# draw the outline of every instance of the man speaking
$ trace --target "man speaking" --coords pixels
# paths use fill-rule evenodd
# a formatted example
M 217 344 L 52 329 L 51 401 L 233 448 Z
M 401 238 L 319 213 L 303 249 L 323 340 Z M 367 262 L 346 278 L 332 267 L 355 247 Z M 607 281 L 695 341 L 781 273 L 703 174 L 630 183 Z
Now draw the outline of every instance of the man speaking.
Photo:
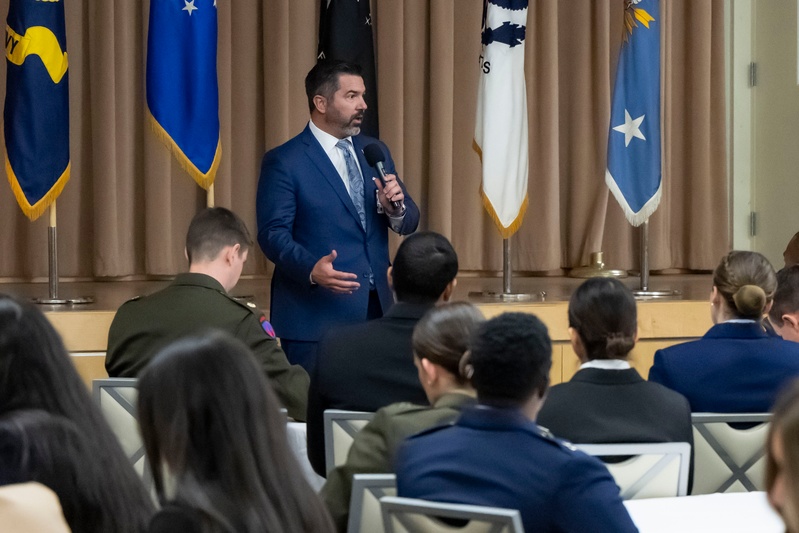
M 276 266 L 272 281 L 270 318 L 289 360 L 311 371 L 315 362 L 317 341 L 332 326 L 380 317 L 393 304 L 393 294 L 387 283 L 388 255 L 388 228 L 401 235 L 415 232 L 419 221 L 419 210 L 396 175 L 393 161 L 387 148 L 381 141 L 359 134 L 366 106 L 364 99 L 365 88 L 359 65 L 339 60 L 321 60 L 306 75 L 305 84 L 311 120 L 301 133 L 284 144 L 266 153 L 263 160 L 257 194 L 258 241 L 265 254 Z

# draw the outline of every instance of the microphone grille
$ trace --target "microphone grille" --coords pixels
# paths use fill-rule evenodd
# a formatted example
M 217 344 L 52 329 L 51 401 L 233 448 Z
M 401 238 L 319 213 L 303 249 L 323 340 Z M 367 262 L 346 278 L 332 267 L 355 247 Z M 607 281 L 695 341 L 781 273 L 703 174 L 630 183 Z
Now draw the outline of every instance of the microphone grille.
M 364 155 L 367 161 L 370 166 L 375 167 L 378 162 L 385 162 L 385 156 L 383 151 L 377 143 L 373 143 L 366 146 L 363 150 Z

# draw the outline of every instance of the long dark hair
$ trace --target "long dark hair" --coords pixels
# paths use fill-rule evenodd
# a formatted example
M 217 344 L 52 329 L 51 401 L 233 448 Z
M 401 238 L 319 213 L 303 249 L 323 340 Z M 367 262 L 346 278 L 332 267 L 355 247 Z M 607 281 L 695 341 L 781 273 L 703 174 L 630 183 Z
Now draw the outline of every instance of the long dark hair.
M 0 415 L 19 409 L 38 409 L 69 419 L 86 437 L 87 454 L 83 461 L 94 462 L 103 474 L 96 482 L 103 495 L 103 514 L 101 524 L 93 532 L 138 533 L 145 528 L 154 511 L 153 503 L 98 408 L 91 400 L 89 393 L 74 367 L 59 336 L 41 312 L 32 305 L 0 294 Z
M 637 316 L 636 303 L 632 293 L 620 280 L 603 278 L 594 278 L 586 281 L 580 285 L 570 298 L 568 309 L 569 326 L 577 332 L 586 350 L 587 360 L 624 358 L 634 348 L 637 329 Z
M 200 336 L 185 338 L 168 345 L 158 353 L 140 378 L 138 404 L 139 421 L 157 492 L 163 504 L 169 500 L 198 511 L 207 532 L 279 532 L 332 531 L 332 524 L 320 500 L 305 480 L 288 446 L 284 416 L 279 412 L 280 404 L 246 346 L 222 332 L 212 332 Z M 174 494 L 168 494 L 167 483 L 174 484 Z

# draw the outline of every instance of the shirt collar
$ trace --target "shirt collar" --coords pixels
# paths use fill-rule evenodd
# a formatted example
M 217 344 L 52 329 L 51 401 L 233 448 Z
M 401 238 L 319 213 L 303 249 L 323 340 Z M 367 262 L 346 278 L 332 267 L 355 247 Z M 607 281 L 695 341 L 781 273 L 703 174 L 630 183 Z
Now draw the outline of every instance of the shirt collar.
M 608 370 L 625 370 L 631 368 L 628 361 L 619 359 L 595 359 L 582 364 L 579 369 L 594 368 Z
M 327 154 L 336 148 L 336 144 L 341 140 L 348 140 L 352 145 L 352 140 L 351 136 L 345 137 L 344 139 L 340 139 L 322 130 L 311 120 L 309 120 L 309 127 L 311 132 Z

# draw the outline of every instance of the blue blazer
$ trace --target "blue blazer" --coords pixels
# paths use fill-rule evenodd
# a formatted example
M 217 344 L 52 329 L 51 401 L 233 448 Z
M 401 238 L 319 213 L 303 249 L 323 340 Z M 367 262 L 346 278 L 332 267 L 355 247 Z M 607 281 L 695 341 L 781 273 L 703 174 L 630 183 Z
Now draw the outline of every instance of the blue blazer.
M 688 400 L 693 412 L 743 413 L 748 412 L 769 412 L 782 385 L 794 377 L 799 376 L 799 344 L 768 336 L 759 324 L 752 322 L 736 323 L 715 324 L 701 339 L 673 346 L 657 351 L 649 375 L 649 380 L 666 386 L 684 395 Z
M 556 439 L 514 409 L 495 409 L 481 406 L 464 410 L 455 425 L 431 429 L 408 439 L 399 451 L 396 462 L 398 496 L 446 502 L 519 509 L 526 532 L 575 532 L 620 533 L 637 531 L 619 496 L 619 489 L 605 467 L 598 459 L 591 457 Z
M 257 194 L 258 241 L 267 258 L 276 265 L 272 280 L 270 320 L 279 336 L 291 340 L 318 341 L 326 330 L 335 325 L 366 320 L 369 294 L 369 272 L 371 267 L 383 312 L 393 304 L 393 294 L 388 285 L 386 272 L 389 265 L 388 239 L 389 223 L 386 215 L 377 213 L 376 187 L 370 178 L 378 176 L 377 170 L 369 166 L 362 152 L 366 145 L 378 143 L 386 155 L 385 168 L 387 173 L 396 173 L 394 163 L 386 146 L 379 140 L 361 135 L 352 138 L 365 183 L 366 230 L 362 227 L 355 207 L 339 174 L 308 126 L 301 133 L 284 144 L 266 153 L 263 159 Z M 335 249 L 338 255 L 334 263 L 334 269 L 358 274 L 361 288 L 350 295 L 340 295 L 309 283 L 309 276 L 316 262 Z M 419 223 L 419 209 L 399 182 L 405 194 L 406 211 L 400 233 L 404 235 L 414 232 Z

